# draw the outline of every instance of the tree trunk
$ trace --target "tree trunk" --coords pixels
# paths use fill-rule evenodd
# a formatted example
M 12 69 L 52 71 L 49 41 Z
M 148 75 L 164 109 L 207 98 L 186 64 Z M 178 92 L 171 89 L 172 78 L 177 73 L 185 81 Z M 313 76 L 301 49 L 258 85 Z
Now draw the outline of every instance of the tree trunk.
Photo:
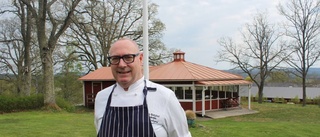
M 258 102 L 260 105 L 263 101 L 263 89 L 264 87 L 262 83 L 259 87 L 258 85 Z
M 303 94 L 302 92 L 303 96 L 303 102 L 302 106 L 306 106 L 306 77 L 305 73 L 303 73 L 302 84 L 302 90 Z
M 31 37 L 32 25 L 32 17 L 31 13 L 30 8 L 27 7 L 27 9 L 26 22 L 23 21 L 22 28 L 20 29 L 24 30 L 21 32 L 24 32 L 23 35 L 25 49 L 24 52 L 24 65 L 23 72 L 22 93 L 27 96 L 30 96 L 31 90 L 31 82 L 32 78 L 31 73 L 31 56 L 30 58 L 31 43 L 32 35 Z M 25 26 L 26 24 L 26 28 Z
M 44 102 L 45 108 L 50 109 L 60 110 L 61 109 L 57 106 L 55 98 L 54 84 L 54 80 L 53 65 L 52 52 L 48 51 L 49 50 L 44 50 L 43 54 L 42 55 L 42 63 L 43 71 L 44 89 L 45 93 L 44 94 Z

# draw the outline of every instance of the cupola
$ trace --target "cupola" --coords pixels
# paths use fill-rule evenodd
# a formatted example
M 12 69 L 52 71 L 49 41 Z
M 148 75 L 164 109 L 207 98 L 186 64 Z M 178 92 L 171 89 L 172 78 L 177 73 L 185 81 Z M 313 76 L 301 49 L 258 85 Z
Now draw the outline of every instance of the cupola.
M 185 52 L 183 52 L 179 50 L 173 53 L 174 57 L 174 60 L 172 61 L 185 61 L 185 56 L 184 58 Z

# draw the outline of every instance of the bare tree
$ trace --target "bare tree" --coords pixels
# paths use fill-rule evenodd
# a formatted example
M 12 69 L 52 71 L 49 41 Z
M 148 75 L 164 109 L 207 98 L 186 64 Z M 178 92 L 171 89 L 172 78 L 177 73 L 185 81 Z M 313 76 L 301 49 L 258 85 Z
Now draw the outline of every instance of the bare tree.
M 77 6 L 81 0 L 42 0 L 36 1 L 24 0 L 20 0 L 23 4 L 27 5 L 28 10 L 30 10 L 34 19 L 36 20 L 37 33 L 37 37 L 40 53 L 42 64 L 43 75 L 44 89 L 44 102 L 46 107 L 51 108 L 58 109 L 60 108 L 56 105 L 55 98 L 54 84 L 53 61 L 52 54 L 57 44 L 59 37 L 62 35 L 72 22 L 72 18 L 75 10 Z
M 0 25 L 1 23 L 0 37 L 1 41 L 0 60 L 0 68 L 1 72 L 6 74 L 6 80 L 10 81 L 11 82 L 15 84 L 16 90 L 12 90 L 19 94 L 22 90 L 21 83 L 23 78 L 20 72 L 22 71 L 23 59 L 23 55 L 24 47 L 22 46 L 22 42 L 21 35 L 19 35 L 19 29 L 20 23 L 15 20 L 17 19 L 12 18 L 11 19 L 1 20 Z
M 237 44 L 230 38 L 221 38 L 218 42 L 224 49 L 218 53 L 218 61 L 223 61 L 228 62 L 233 65 L 237 68 L 239 68 L 250 77 L 251 80 L 257 85 L 259 90 L 258 93 L 259 97 L 258 102 L 262 103 L 263 94 L 263 90 L 266 78 L 269 76 L 271 71 L 277 67 L 282 60 L 281 57 L 285 50 L 285 47 L 280 44 L 276 46 L 276 43 L 280 36 L 277 32 L 274 25 L 270 24 L 267 19 L 267 14 L 262 13 L 258 13 L 254 18 L 252 24 L 246 24 L 243 32 L 242 30 L 242 34 L 244 42 L 243 45 Z
M 141 0 L 112 1 L 103 1 L 103 2 L 87 0 L 83 5 L 82 11 L 78 11 L 77 17 L 74 21 L 74 25 L 71 26 L 71 30 L 68 34 L 67 45 L 73 45 L 77 47 L 77 49 L 74 53 L 78 55 L 81 60 L 89 71 L 95 70 L 102 66 L 108 66 L 107 58 L 108 56 L 108 51 L 112 42 L 117 39 L 123 37 L 129 37 L 139 42 L 142 38 L 142 9 Z M 168 53 L 162 42 L 158 39 L 162 36 L 161 33 L 165 28 L 164 24 L 160 20 L 155 18 L 157 11 L 157 5 L 153 4 L 149 4 L 149 19 L 150 21 L 149 28 L 150 46 L 149 51 L 155 50 L 151 54 L 153 64 L 162 63 L 158 61 L 158 59 L 168 57 Z
M 21 83 L 22 85 L 23 93 L 26 95 L 30 95 L 31 91 L 31 78 L 32 80 L 31 73 L 32 75 L 31 66 L 32 61 L 31 58 L 31 52 L 30 54 L 32 43 L 32 30 L 34 27 L 30 9 L 24 4 L 20 1 L 14 1 L 14 4 L 18 11 L 17 13 L 20 18 L 21 22 L 21 26 L 20 28 L 23 42 L 24 48 L 24 58 L 23 56 L 24 62 L 24 66 L 23 66 L 20 74 L 24 75 L 23 76 L 23 79 Z
M 30 95 L 31 89 L 31 66 L 32 60 L 30 51 L 32 47 L 32 31 L 33 23 L 31 13 L 24 4 L 20 1 L 12 1 L 12 6 L 7 5 L 7 8 L 0 13 L 9 13 L 12 15 L 9 20 L 2 20 L 5 25 L 2 28 L 2 39 L 4 43 L 7 47 L 7 50 L 3 50 L 3 56 L 3 60 L 7 66 L 3 66 L 3 68 L 8 68 L 6 69 L 11 71 L 7 74 L 14 74 L 16 82 L 15 82 L 18 92 L 24 95 Z M 4 56 L 8 56 L 6 59 Z
M 280 12 L 280 14 L 284 16 L 289 23 L 285 25 L 286 30 L 286 34 L 292 41 L 288 43 L 288 47 L 289 47 L 294 51 L 290 58 L 286 61 L 289 65 L 295 69 L 295 75 L 302 78 L 303 105 L 304 107 L 306 104 L 306 87 L 307 75 L 310 67 L 314 65 L 318 60 L 320 56 L 319 36 L 320 22 L 319 18 L 320 10 L 319 12 L 320 6 L 320 2 L 317 0 L 292 0 L 284 5 L 279 4 L 278 8 Z

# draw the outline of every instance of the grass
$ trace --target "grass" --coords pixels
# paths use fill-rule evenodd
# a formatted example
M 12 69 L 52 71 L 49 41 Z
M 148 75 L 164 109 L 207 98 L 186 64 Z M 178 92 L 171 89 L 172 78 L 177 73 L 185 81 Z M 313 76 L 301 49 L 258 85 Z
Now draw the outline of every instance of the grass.
M 226 137 L 230 136 L 243 137 L 268 137 L 272 136 L 283 137 L 314 137 L 320 135 L 320 107 L 313 105 L 308 105 L 305 107 L 301 107 L 301 105 L 277 104 L 273 103 L 265 103 L 261 104 L 253 103 L 251 108 L 259 111 L 259 113 L 248 115 L 210 120 L 203 120 L 197 119 L 196 122 L 197 126 L 194 128 L 190 128 L 193 137 Z M 37 110 L 39 111 L 31 111 L 14 113 L 0 114 L 0 136 L 3 137 L 36 137 L 40 136 L 61 137 L 67 137 L 71 136 L 82 137 L 92 137 L 96 136 L 93 121 L 93 111 L 83 111 L 74 113 L 66 112 L 52 112 Z
M 4 114 L 0 115 L 0 136 L 3 137 L 63 137 L 92 137 L 96 136 L 95 130 L 93 122 L 93 112 L 86 112 L 88 111 L 73 113 L 67 112 L 61 111 L 63 112 L 54 112 L 42 111 L 30 111 L 26 112 L 12 113 Z
M 256 137 L 268 137 L 272 136 L 281 137 L 314 137 L 319 136 L 320 132 L 320 108 L 315 105 L 310 105 L 303 107 L 300 105 L 285 104 L 269 103 L 265 103 L 261 104 L 253 103 L 251 108 L 259 111 L 259 113 L 248 115 L 218 119 L 206 121 L 195 121 L 198 125 L 197 128 L 189 128 L 192 134 L 197 137 L 224 137 L 228 136 L 245 137 L 251 136 Z

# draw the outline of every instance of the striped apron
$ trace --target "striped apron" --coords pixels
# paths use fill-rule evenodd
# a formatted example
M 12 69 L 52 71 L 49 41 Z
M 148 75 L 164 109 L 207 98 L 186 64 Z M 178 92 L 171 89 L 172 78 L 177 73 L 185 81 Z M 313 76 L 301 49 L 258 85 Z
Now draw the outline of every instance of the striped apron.
M 112 97 L 112 94 L 116 86 L 116 83 L 114 86 L 108 98 L 108 102 L 107 103 L 106 108 L 101 124 L 100 129 L 97 136 L 100 137 L 155 137 L 155 135 L 149 116 L 148 107 L 146 102 L 146 98 L 148 90 L 147 86 L 146 85 L 146 81 L 144 81 L 145 86 L 144 87 L 143 91 L 144 95 L 144 98 L 143 105 L 136 106 L 120 107 L 114 107 L 110 106 L 111 101 Z

